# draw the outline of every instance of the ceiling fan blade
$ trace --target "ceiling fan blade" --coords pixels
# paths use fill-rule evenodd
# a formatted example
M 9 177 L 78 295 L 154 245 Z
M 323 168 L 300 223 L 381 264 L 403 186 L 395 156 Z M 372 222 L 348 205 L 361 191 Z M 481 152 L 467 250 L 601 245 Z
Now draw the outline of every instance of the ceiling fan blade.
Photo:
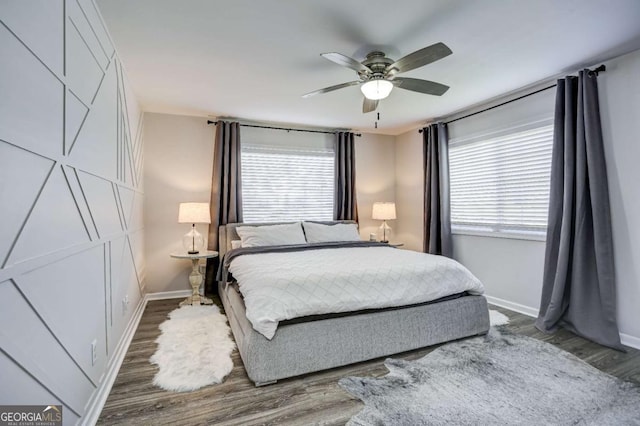
M 362 82 L 360 81 L 351 81 L 353 82 L 349 82 L 324 88 L 302 95 L 303 98 L 307 98 L 318 94 L 327 93 L 333 91 L 351 86 L 360 84 Z
M 431 81 L 419 79 L 399 77 L 396 77 L 392 82 L 398 87 L 403 89 L 431 95 L 440 96 L 444 94 L 449 88 L 449 86 Z
M 387 67 L 388 73 L 394 74 L 406 72 L 423 66 L 436 61 L 453 53 L 444 43 L 440 42 L 421 49 L 403 57 Z
M 379 100 L 371 100 L 365 97 L 363 103 L 363 113 L 366 113 L 371 112 L 376 110 L 378 105 Z
M 367 74 L 371 74 L 372 70 L 371 69 L 352 58 L 335 52 L 328 53 L 322 53 L 321 56 L 339 65 L 347 67 L 359 72 Z

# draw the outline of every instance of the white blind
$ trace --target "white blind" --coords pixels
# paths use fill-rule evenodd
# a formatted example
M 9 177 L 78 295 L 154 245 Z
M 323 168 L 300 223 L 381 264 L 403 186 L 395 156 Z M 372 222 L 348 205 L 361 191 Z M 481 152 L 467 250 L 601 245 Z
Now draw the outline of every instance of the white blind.
M 334 150 L 327 148 L 309 148 L 243 144 L 241 153 L 243 212 L 244 222 L 270 222 L 304 220 L 332 220 L 334 203 Z
M 525 130 L 521 127 L 497 136 L 480 138 L 464 141 L 451 141 L 450 148 L 451 219 L 454 231 L 463 229 L 480 231 L 542 234 L 546 232 L 549 195 L 553 130 L 552 124 L 547 123 L 528 126 Z

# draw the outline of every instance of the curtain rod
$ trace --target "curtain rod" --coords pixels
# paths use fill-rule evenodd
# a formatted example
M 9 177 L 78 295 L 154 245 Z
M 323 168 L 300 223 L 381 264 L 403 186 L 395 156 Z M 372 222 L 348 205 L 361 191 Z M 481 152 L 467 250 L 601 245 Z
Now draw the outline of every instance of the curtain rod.
M 330 134 L 334 134 L 335 132 L 315 130 L 296 129 L 290 128 L 286 128 L 269 126 L 265 126 L 245 124 L 240 124 L 241 127 L 261 128 L 266 129 L 283 130 L 288 132 L 291 131 L 304 132 L 315 133 Z M 219 122 L 215 121 L 207 120 L 207 124 L 216 124 Z M 354 136 L 361 137 L 362 135 L 358 133 L 354 133 Z
M 547 90 L 557 86 L 557 84 L 553 84 L 548 86 L 518 97 L 504 102 L 481 110 L 476 112 L 471 113 L 451 120 L 444 123 L 449 124 L 484 112 L 491 110 L 498 107 L 503 106 L 515 101 L 528 97 Z M 606 71 L 606 66 L 603 64 L 598 67 L 589 71 L 597 74 Z M 424 133 L 422 128 L 417 131 L 420 133 Z

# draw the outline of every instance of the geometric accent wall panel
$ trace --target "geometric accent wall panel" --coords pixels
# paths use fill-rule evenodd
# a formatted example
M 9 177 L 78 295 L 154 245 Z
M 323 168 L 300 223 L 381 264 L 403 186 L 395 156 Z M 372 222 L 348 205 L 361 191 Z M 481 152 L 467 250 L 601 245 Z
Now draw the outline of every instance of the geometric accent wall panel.
M 117 189 L 121 203 L 126 228 L 130 230 L 130 223 L 134 200 L 135 193 L 133 190 L 126 188 L 122 186 L 117 186 Z
M 77 413 L 81 415 L 87 397 L 95 389 L 90 381 L 80 370 L 18 291 L 14 285 L 5 282 L 0 284 L 0 323 L 6 325 L 0 328 L 0 346 L 10 357 L 18 361 L 21 366 L 28 371 L 53 394 Z
M 117 97 L 117 83 L 115 71 L 115 67 L 111 64 L 101 84 L 93 104 L 78 134 L 69 156 L 74 164 L 82 164 L 81 168 L 113 180 L 117 179 Z
M 0 291 L 0 403 L 30 404 L 61 403 L 64 407 L 64 424 L 84 423 L 83 412 L 90 400 L 93 407 L 100 405 L 96 391 L 139 303 L 144 282 L 142 164 L 143 150 L 141 113 L 94 0 L 0 0 L 0 198 Z M 97 362 L 92 364 L 91 343 L 95 338 L 97 345 Z M 136 233 L 126 228 L 135 222 Z
M 77 33 L 81 35 L 82 39 L 87 46 L 93 57 L 100 66 L 101 69 L 105 69 L 109 62 L 109 59 L 103 49 L 91 26 L 77 2 L 78 1 L 71 0 L 66 2 L 66 12 L 68 16 L 67 25 L 72 25 L 77 31 Z
M 138 281 L 144 286 L 144 269 L 145 265 L 144 260 L 144 232 L 141 228 L 140 230 L 133 232 L 129 234 L 129 241 L 134 261 L 136 271 L 138 275 Z
M 127 185 L 135 186 L 133 167 L 130 151 L 131 147 L 129 140 L 125 133 L 123 140 L 124 150 L 123 169 L 124 167 L 123 174 L 123 180 Z
M 111 299 L 111 326 L 109 330 L 108 342 L 109 346 L 109 354 L 113 353 L 118 341 L 111 336 L 120 336 L 129 320 L 133 311 L 141 296 L 135 267 L 130 249 L 125 236 L 111 241 L 111 285 L 110 289 Z M 129 303 L 127 307 L 123 306 L 123 301 L 128 295 Z
M 93 30 L 98 38 L 103 49 L 109 59 L 114 54 L 114 48 L 109 37 L 96 8 L 92 0 L 78 0 L 78 2 L 82 8 L 84 13 L 90 21 Z
M 0 58 L 3 58 L 0 68 L 0 139 L 48 156 L 62 154 L 63 128 L 64 86 L 38 59 L 21 44 L 19 40 L 2 25 L 0 25 Z
M 30 301 L 36 311 L 84 372 L 97 384 L 106 362 L 106 323 L 104 269 L 104 246 L 100 245 L 29 272 L 16 279 L 16 284 Z M 95 365 L 92 365 L 91 344 L 93 340 L 97 340 L 97 359 Z M 92 285 L 85 284 L 90 281 Z
M 67 77 L 67 86 L 87 105 L 91 104 L 100 84 L 104 74 L 101 66 L 95 59 L 87 44 L 72 21 L 67 18 L 67 26 L 66 45 L 67 53 L 66 57 Z
M 109 255 L 110 261 L 110 274 L 111 279 L 109 292 L 112 294 L 116 291 L 117 283 L 121 275 L 126 243 L 126 236 L 121 236 L 111 240 L 110 245 L 110 251 Z M 112 306 L 112 313 L 115 313 L 121 307 L 117 306 Z M 113 321 L 114 316 L 112 316 Z
M 79 171 L 78 177 L 87 201 L 91 215 L 95 223 L 100 238 L 104 238 L 108 236 L 122 232 L 123 228 L 121 222 L 114 191 L 113 185 L 110 181 Z
M 74 168 L 64 165 L 63 169 L 65 177 L 82 218 L 91 241 L 95 241 L 99 239 L 95 225 L 87 204 L 78 179 L 76 170 Z
M 63 21 L 61 17 L 63 13 L 63 0 L 31 0 L 27 1 L 0 1 L 0 15 L 3 23 L 35 53 L 53 72 L 61 75 L 63 70 L 63 54 L 64 50 L 63 43 Z M 3 61 L 3 67 L 7 61 Z
M 144 194 L 140 192 L 136 192 L 135 195 L 131 217 L 130 222 L 128 229 L 133 230 L 143 229 L 143 210 Z
M 0 371 L 2 371 L 2 378 L 3 384 L 11 383 L 11 386 L 0 386 L 0 399 L 4 404 L 13 405 L 58 405 L 62 403 L 51 393 L 39 384 L 36 380 L 26 373 L 23 369 L 1 352 L 0 353 Z M 71 425 L 76 423 L 79 417 L 65 405 L 63 408 L 63 423 Z
M 138 130 L 140 129 L 141 119 L 141 113 L 135 100 L 136 99 L 126 95 L 133 93 L 131 89 L 127 78 L 124 73 L 120 73 L 122 81 L 123 90 L 121 92 L 125 100 L 124 105 L 126 109 L 128 121 L 129 135 L 130 140 L 133 142 L 132 149 L 134 153 L 134 158 L 138 157 L 137 156 L 136 152 L 138 148 Z
M 9 250 L 36 199 L 39 192 L 43 186 L 46 179 L 53 166 L 53 161 L 4 142 L 0 142 L 0 181 L 2 185 L 0 189 L 0 217 L 2 221 L 0 228 L 0 267 L 4 262 Z
M 90 241 L 88 232 L 60 167 L 55 166 L 40 195 L 9 257 L 7 264 L 13 264 L 48 253 L 82 243 Z
M 69 153 L 74 143 L 80 129 L 88 113 L 89 109 L 68 89 L 65 96 L 65 154 Z

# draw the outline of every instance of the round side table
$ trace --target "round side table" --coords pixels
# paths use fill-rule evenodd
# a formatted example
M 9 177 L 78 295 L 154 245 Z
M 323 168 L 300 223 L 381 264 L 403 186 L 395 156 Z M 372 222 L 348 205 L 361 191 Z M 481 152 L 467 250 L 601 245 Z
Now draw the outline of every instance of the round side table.
M 180 306 L 189 305 L 202 305 L 200 304 L 208 305 L 213 304 L 212 300 L 200 294 L 199 289 L 203 281 L 203 277 L 199 269 L 199 263 L 200 259 L 218 257 L 218 251 L 201 251 L 195 254 L 190 254 L 183 252 L 177 252 L 169 254 L 172 258 L 183 259 L 188 259 L 192 261 L 192 271 L 189 276 L 189 282 L 192 288 L 192 295 L 180 303 Z

